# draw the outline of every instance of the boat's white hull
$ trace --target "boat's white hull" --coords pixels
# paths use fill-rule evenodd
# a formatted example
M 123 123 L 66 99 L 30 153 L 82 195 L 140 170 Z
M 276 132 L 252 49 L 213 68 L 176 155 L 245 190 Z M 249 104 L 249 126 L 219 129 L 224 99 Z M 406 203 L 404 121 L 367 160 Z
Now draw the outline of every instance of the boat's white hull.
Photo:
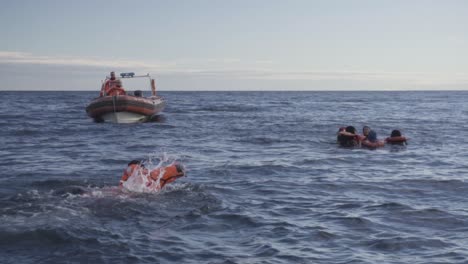
M 89 116 L 99 122 L 126 123 L 134 123 L 147 121 L 162 111 L 165 106 L 165 101 L 159 97 L 149 97 L 147 98 L 124 95 L 119 96 L 108 96 L 96 98 L 88 105 L 86 110 Z
M 135 113 L 127 112 L 111 112 L 113 113 L 108 113 L 101 116 L 101 117 L 104 122 L 119 123 L 134 123 L 143 122 L 147 121 L 149 117 L 147 116 Z

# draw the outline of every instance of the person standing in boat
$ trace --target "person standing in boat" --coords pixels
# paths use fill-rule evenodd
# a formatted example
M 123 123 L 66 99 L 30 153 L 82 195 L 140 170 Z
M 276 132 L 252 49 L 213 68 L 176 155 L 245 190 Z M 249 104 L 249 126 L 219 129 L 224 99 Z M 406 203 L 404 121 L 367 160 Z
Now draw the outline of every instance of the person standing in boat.
M 110 72 L 110 77 L 108 80 L 106 77 L 106 80 L 102 85 L 100 93 L 100 97 L 107 95 L 108 95 L 109 92 L 111 88 L 111 87 L 110 83 L 116 80 L 115 73 L 116 72 L 112 72 L 114 71 Z
M 111 95 L 111 91 L 116 90 L 123 90 L 121 80 L 116 78 L 115 73 L 113 70 L 111 73 L 110 71 L 110 78 L 105 81 L 102 86 L 100 94 L 100 97 L 104 96 Z M 124 91 L 123 94 L 125 94 Z

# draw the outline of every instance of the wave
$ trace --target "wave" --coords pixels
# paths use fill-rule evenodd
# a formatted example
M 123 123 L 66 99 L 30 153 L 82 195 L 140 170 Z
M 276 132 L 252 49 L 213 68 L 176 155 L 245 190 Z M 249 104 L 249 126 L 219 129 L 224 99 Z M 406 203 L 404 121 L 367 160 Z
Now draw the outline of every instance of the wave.
M 23 129 L 19 129 L 11 131 L 9 132 L 16 136 L 27 137 L 31 137 L 43 134 L 45 133 L 44 131 L 37 129 L 30 129 L 27 128 Z
M 428 251 L 432 248 L 438 250 L 449 247 L 453 247 L 453 243 L 448 243 L 443 240 L 439 239 L 431 239 L 420 237 L 405 237 L 397 236 L 392 238 L 378 239 L 373 239 L 364 243 L 366 246 L 373 250 L 388 252 L 410 251 L 419 250 L 423 250 Z
M 36 228 L 38 229 L 24 230 L 0 230 L 0 245 L 7 246 L 18 246 L 18 244 L 27 245 L 34 245 L 38 246 L 55 245 L 72 244 L 74 240 L 80 240 L 66 231 L 60 228 Z M 96 238 L 92 240 L 97 241 Z
M 386 202 L 381 204 L 375 205 L 370 205 L 365 207 L 364 209 L 371 211 L 380 210 L 400 211 L 407 210 L 412 210 L 414 209 L 409 206 L 405 205 L 395 202 Z
M 252 137 L 242 137 L 234 141 L 239 142 L 248 143 L 252 144 L 261 145 L 271 145 L 277 143 L 281 143 L 283 140 L 279 138 L 267 137 L 263 137 L 256 136 Z
M 62 187 L 73 186 L 82 186 L 80 187 L 90 186 L 90 183 L 87 181 L 79 180 L 59 179 L 46 179 L 48 180 L 43 180 L 35 181 L 31 183 L 31 187 L 42 188 L 54 189 Z M 91 187 L 93 186 L 92 184 Z
M 468 183 L 462 180 L 458 179 L 445 179 L 436 178 L 432 179 L 407 179 L 399 180 L 398 183 L 404 186 L 409 186 L 416 187 L 414 186 L 424 187 L 447 188 L 447 189 L 458 188 L 456 189 L 464 188 L 468 188 Z
M 261 109 L 257 106 L 251 106 L 243 104 L 238 104 L 234 105 L 215 105 L 199 107 L 192 110 L 192 111 L 197 112 L 238 112 L 242 113 L 249 112 L 257 112 Z
M 268 146 L 275 145 L 283 147 L 287 147 L 292 145 L 297 147 L 297 143 L 298 141 L 297 137 L 285 136 L 278 135 L 274 136 L 252 136 L 251 133 L 244 133 L 245 135 L 230 139 L 233 142 L 240 143 L 244 143 L 263 146 Z M 300 139 L 304 144 L 306 143 L 310 144 L 319 143 L 319 141 L 314 139 Z M 240 132 L 248 132 L 241 129 Z M 286 133 L 288 132 L 283 132 Z

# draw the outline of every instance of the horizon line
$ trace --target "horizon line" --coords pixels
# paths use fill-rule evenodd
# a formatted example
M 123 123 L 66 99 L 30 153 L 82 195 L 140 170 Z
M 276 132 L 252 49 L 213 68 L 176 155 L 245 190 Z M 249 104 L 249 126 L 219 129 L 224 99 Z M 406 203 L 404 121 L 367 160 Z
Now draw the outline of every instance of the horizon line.
M 298 89 L 286 90 L 274 89 L 244 90 L 218 90 L 214 89 L 200 90 L 199 89 L 195 90 L 182 89 L 170 90 L 157 90 L 160 92 L 468 92 L 468 88 L 464 89 Z M 57 90 L 53 89 L 45 90 L 1 90 L 0 88 L 0 92 L 94 92 L 98 93 L 100 91 L 94 90 Z

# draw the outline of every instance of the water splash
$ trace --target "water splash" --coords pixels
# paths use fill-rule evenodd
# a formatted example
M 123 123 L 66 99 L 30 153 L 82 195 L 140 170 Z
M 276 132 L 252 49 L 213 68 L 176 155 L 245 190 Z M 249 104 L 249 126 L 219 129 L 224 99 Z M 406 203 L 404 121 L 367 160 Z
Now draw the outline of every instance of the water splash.
M 169 155 L 165 152 L 160 153 L 152 153 L 148 155 L 148 158 L 143 160 L 142 163 L 145 166 L 134 171 L 127 181 L 123 183 L 123 190 L 132 192 L 141 193 L 158 193 L 161 189 L 161 185 L 160 180 L 163 176 L 165 172 L 164 168 L 175 163 L 177 163 L 178 157 L 174 155 Z M 156 180 L 151 179 L 150 175 L 154 170 L 159 170 L 158 176 Z M 184 170 L 185 173 L 185 167 Z

